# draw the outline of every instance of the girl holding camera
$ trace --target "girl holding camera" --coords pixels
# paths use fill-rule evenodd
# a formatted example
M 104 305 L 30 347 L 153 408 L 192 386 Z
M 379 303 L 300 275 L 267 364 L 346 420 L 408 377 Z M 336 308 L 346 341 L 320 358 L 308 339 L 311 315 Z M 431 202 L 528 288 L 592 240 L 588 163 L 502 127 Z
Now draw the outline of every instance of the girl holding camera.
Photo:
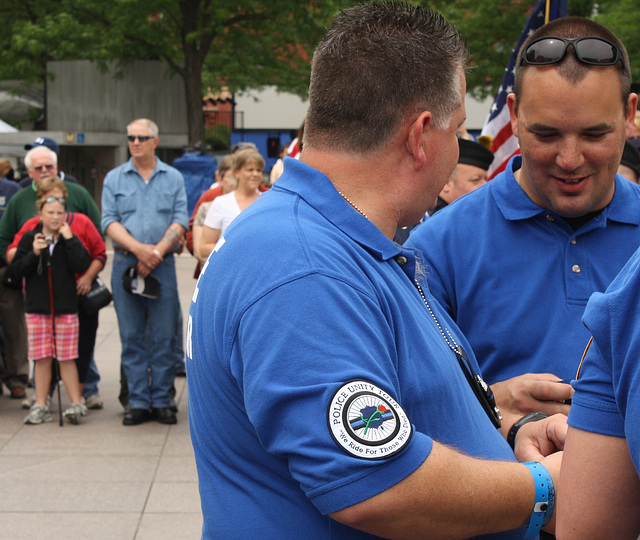
M 38 187 L 37 209 L 40 222 L 34 230 L 26 232 L 20 241 L 11 266 L 16 276 L 25 278 L 25 308 L 29 342 L 29 359 L 35 362 L 36 401 L 25 419 L 25 424 L 38 424 L 52 420 L 47 400 L 51 382 L 51 366 L 54 357 L 58 362 L 60 374 L 72 404 L 62 413 L 72 424 L 78 424 L 82 416 L 86 415 L 86 408 L 81 402 L 81 391 L 75 359 L 78 355 L 78 301 L 75 274 L 85 272 L 92 261 L 89 254 L 77 237 L 73 235 L 67 222 L 66 202 L 67 192 L 64 182 L 56 178 L 43 180 Z

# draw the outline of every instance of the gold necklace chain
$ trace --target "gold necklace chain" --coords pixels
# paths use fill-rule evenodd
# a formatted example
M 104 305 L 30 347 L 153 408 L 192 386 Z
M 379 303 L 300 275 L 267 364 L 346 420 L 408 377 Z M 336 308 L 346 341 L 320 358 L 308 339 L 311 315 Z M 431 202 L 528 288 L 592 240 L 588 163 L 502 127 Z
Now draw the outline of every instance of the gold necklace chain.
M 348 198 L 340 191 L 338 189 L 338 192 L 346 202 L 350 205 L 359 213 L 367 219 L 369 219 L 367 215 L 357 206 Z

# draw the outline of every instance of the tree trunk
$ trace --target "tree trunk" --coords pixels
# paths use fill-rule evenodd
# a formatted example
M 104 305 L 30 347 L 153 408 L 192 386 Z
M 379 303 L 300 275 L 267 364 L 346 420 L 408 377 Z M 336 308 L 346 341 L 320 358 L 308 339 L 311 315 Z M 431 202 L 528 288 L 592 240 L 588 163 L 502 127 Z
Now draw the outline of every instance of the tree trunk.
M 186 108 L 189 144 L 193 145 L 197 142 L 204 143 L 205 139 L 204 118 L 202 109 L 201 68 L 197 69 L 193 66 L 188 65 L 184 77 L 186 101 Z

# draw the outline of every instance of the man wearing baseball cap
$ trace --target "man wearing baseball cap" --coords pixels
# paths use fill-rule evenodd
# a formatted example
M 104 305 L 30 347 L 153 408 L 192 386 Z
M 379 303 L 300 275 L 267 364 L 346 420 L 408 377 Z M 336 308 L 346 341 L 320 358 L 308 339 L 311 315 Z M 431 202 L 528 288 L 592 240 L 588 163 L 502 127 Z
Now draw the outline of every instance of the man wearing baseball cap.
M 35 147 L 42 146 L 46 147 L 53 151 L 59 157 L 60 152 L 58 143 L 53 139 L 49 137 L 38 137 L 31 143 L 25 144 L 24 149 L 28 151 Z M 65 173 L 64 171 L 58 169 L 58 176 L 64 181 L 79 184 L 78 180 L 74 177 Z M 24 188 L 31 184 L 31 177 L 26 177 L 20 181 L 20 186 Z

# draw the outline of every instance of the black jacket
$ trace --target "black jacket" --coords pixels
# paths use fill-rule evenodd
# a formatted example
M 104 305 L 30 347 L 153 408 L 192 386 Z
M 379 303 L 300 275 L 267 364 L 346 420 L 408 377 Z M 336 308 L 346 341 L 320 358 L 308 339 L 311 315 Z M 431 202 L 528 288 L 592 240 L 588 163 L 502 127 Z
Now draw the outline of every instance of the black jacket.
M 25 311 L 29 313 L 51 314 L 48 273 L 50 268 L 53 287 L 53 295 L 54 311 L 56 315 L 74 313 L 78 312 L 78 300 L 75 275 L 85 272 L 91 264 L 91 256 L 76 236 L 66 240 L 60 235 L 54 247 L 53 254 L 49 256 L 49 251 L 44 249 L 38 257 L 33 251 L 33 242 L 35 234 L 42 232 L 42 223 L 33 230 L 25 233 L 20 241 L 14 258 L 11 267 L 16 276 L 26 277 L 26 292 Z

